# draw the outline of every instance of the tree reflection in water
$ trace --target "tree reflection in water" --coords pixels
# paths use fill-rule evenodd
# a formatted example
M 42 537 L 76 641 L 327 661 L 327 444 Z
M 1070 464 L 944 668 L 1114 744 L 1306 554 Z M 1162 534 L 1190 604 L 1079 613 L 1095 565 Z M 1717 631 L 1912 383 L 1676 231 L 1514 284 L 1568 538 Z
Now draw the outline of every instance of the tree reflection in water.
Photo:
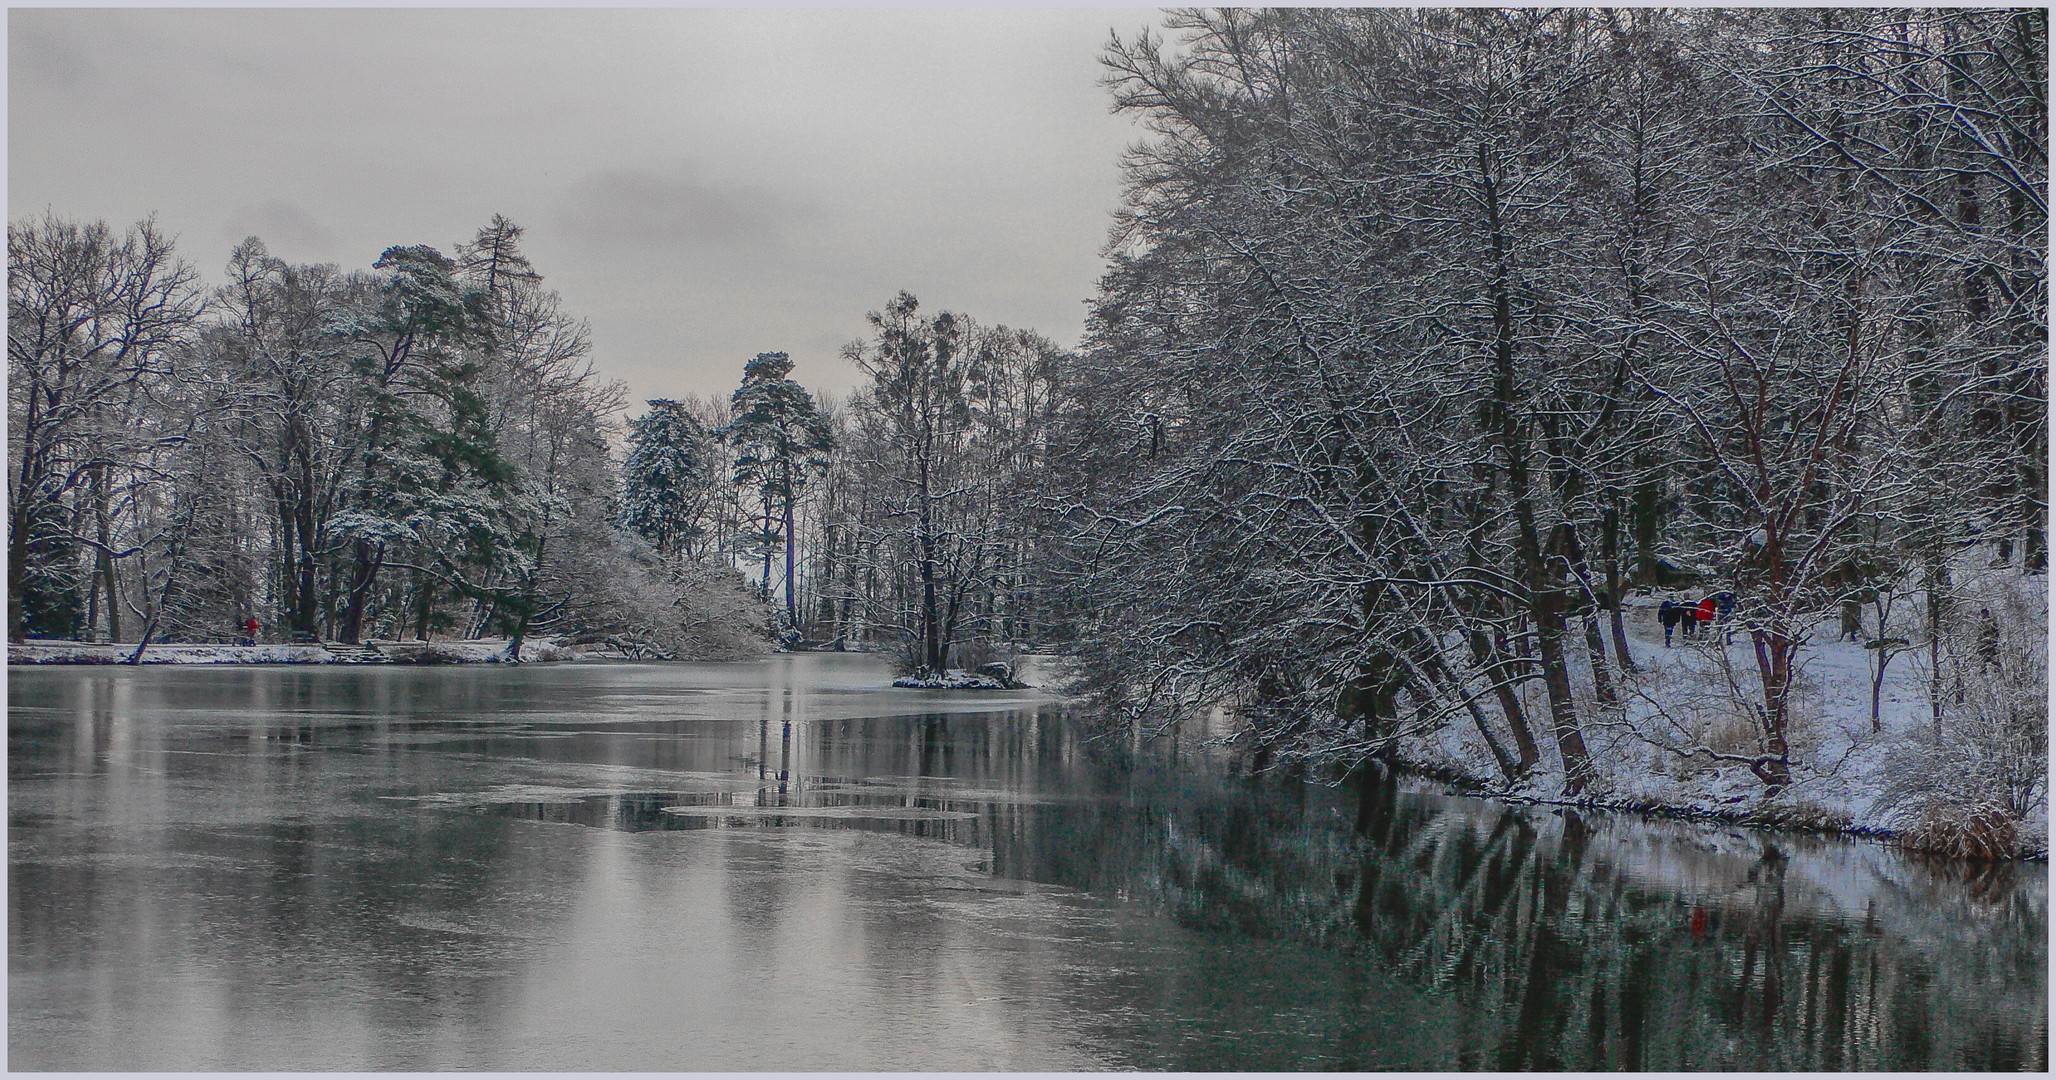
M 1218 758 L 1169 745 L 1160 753 L 1090 741 L 1053 709 L 976 716 L 928 714 L 901 722 L 862 717 L 816 724 L 805 768 L 839 777 L 900 776 L 911 787 L 885 796 L 829 787 L 811 802 L 900 804 L 975 813 L 973 820 L 810 822 L 816 826 L 884 829 L 990 849 L 992 873 L 1078 888 L 1157 908 L 1195 930 L 1305 943 L 1359 955 L 1369 978 L 1391 976 L 1461 1002 L 1458 1058 L 1443 1067 L 1487 1069 L 2045 1069 L 2047 877 L 2043 866 L 1928 864 L 1879 845 L 1453 798 L 1405 790 L 1398 778 L 1373 767 L 1340 792 L 1279 773 L 1234 777 Z
M 1373 768 L 1358 777 L 1354 825 L 1307 811 L 1307 785 L 1256 780 L 1242 802 L 1202 806 L 1137 824 L 1160 837 L 1159 865 L 1162 902 L 1182 923 L 1213 930 L 1310 941 L 1363 954 L 1365 961 L 1462 1001 L 1461 1069 L 1912 1069 L 2039 1070 L 2046 1069 L 2046 895 L 2041 868 L 1928 866 L 1875 846 L 1557 811 L 1404 792 L 1396 778 Z
M 1921 863 L 1883 846 L 1512 805 L 1419 792 L 1373 768 L 1342 789 L 1245 769 L 1192 741 L 1147 750 L 1107 744 L 1049 702 L 879 694 L 861 659 L 781 658 L 757 667 L 603 667 L 557 671 L 204 671 L 16 672 L 10 687 L 10 1052 L 40 1067 L 537 1067 L 563 1064 L 554 1040 L 591 1026 L 579 1009 L 521 1014 L 528 980 L 622 1026 L 610 1062 L 657 1068 L 676 1040 L 728 1032 L 705 1016 L 803 995 L 829 970 L 857 991 L 810 1000 L 822 1014 L 856 1000 L 864 1024 L 806 1024 L 828 1054 L 925 1008 L 951 1018 L 847 1059 L 851 1067 L 904 1067 L 959 1027 L 958 1005 L 1005 993 L 988 1018 L 1042 1057 L 985 1058 L 988 1030 L 931 1060 L 1136 1068 L 2045 1069 L 2047 868 Z M 615 964 L 650 959 L 680 997 L 610 998 Z M 652 842 L 627 832 L 756 829 L 744 842 Z M 689 996 L 733 964 L 772 989 Z M 817 844 L 813 829 L 900 833 L 919 842 Z M 969 951 L 947 963 L 926 955 L 941 924 Z M 802 960 L 783 968 L 792 934 L 819 931 Z M 984 980 L 969 998 L 949 981 L 970 970 Z M 986 875 L 1065 888 L 998 887 Z

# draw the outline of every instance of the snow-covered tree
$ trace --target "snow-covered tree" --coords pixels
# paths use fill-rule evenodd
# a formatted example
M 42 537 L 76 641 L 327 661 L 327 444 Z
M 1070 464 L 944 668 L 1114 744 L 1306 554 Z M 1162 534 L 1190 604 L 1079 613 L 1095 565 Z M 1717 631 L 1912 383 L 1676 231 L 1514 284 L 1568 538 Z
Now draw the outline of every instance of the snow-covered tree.
M 668 399 L 651 399 L 645 414 L 628 422 L 628 453 L 622 466 L 622 525 L 646 539 L 661 555 L 695 557 L 703 556 L 710 528 L 706 518 L 722 478 L 717 471 L 716 439 L 684 403 Z
M 9 377 L 9 635 L 17 641 L 26 634 L 68 636 L 102 625 L 119 637 L 115 563 L 135 550 L 115 545 L 111 508 L 122 470 L 150 447 L 150 394 L 165 379 L 169 354 L 186 340 L 202 307 L 196 276 L 153 222 L 145 219 L 117 237 L 103 222 L 84 225 L 46 215 L 43 219 L 9 223 Z M 89 620 L 89 604 L 105 615 Z
M 760 353 L 746 364 L 743 381 L 730 399 L 735 416 L 720 434 L 734 454 L 734 484 L 756 494 L 762 513 L 763 529 L 761 535 L 763 590 L 768 598 L 772 586 L 772 554 L 782 544 L 784 551 L 784 597 L 787 626 L 797 626 L 798 614 L 793 590 L 796 548 L 793 517 L 803 489 L 827 464 L 834 436 L 816 407 L 810 392 L 789 377 L 793 364 L 785 352 Z
M 1145 118 L 1153 135 L 1127 157 L 1128 196 L 1058 439 L 1066 540 L 1045 563 L 1073 608 L 1089 685 L 1136 718 L 1167 720 L 1197 700 L 1236 703 L 1252 741 L 1341 758 L 1392 752 L 1399 739 L 1466 717 L 1509 781 L 1547 765 L 1573 790 L 1596 779 L 1583 736 L 1595 723 L 1617 730 L 1633 662 L 1618 614 L 1623 591 L 1689 575 L 1696 589 L 1729 592 L 1760 649 L 1756 748 L 1738 755 L 1773 787 L 1787 780 L 1791 653 L 1819 620 L 1917 557 L 1936 569 L 1928 610 L 1944 611 L 1947 548 L 1963 540 L 1966 515 L 1942 512 L 1945 492 L 2038 551 L 2040 506 L 2020 499 L 2045 373 L 2045 242 L 2036 223 L 2047 148 L 2037 101 L 2046 34 L 2033 14 L 1600 12 L 1185 10 L 1168 21 L 1178 39 L 1116 42 L 1105 57 L 1116 106 Z M 1528 715 L 1535 682 L 1556 745 L 1546 757 Z M 1993 204 L 2030 227 L 1996 227 Z

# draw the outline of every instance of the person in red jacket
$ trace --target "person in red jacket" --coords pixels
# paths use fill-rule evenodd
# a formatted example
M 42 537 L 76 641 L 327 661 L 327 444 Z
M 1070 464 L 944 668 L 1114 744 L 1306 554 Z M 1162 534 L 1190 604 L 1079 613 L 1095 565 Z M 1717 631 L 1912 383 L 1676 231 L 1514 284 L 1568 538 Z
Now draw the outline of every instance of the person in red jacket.
M 259 621 L 252 615 L 244 625 L 246 639 L 244 644 L 255 645 L 259 628 Z
M 1708 596 L 1700 601 L 1696 609 L 1697 622 L 1703 628 L 1715 619 L 1716 603 L 1712 596 Z

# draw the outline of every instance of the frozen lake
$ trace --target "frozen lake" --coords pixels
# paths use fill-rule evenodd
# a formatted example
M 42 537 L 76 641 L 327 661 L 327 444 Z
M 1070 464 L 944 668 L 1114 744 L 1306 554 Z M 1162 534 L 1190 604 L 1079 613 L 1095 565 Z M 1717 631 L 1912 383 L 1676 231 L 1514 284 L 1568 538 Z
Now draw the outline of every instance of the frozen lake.
M 1522 808 L 1369 784 L 1359 793 L 1236 774 L 1227 760 L 1184 745 L 1142 755 L 1093 742 L 1046 697 L 886 690 L 887 667 L 862 656 L 805 655 L 739 663 L 9 670 L 9 1065 L 16 1070 L 327 1070 L 1818 1069 L 2046 1069 L 2047 868 L 2039 863 L 1973 868 L 1915 861 L 1880 846 Z

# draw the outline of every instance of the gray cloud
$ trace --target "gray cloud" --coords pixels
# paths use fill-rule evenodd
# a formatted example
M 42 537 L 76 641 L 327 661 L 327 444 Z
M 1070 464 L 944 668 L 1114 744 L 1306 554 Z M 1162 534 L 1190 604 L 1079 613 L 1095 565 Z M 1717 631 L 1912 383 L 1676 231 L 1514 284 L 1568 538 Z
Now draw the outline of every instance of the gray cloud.
M 251 235 L 259 237 L 274 254 L 292 261 L 335 261 L 340 246 L 337 236 L 304 208 L 288 200 L 274 199 L 258 204 L 246 204 L 237 208 L 224 223 L 218 234 L 230 246 Z
M 942 307 L 1076 341 L 1119 186 L 1117 158 L 1138 132 L 1130 117 L 1110 114 L 1097 57 L 1109 28 L 1150 24 L 1155 12 L 1081 9 L 591 8 L 288 9 L 46 8 L 9 11 L 9 211 L 127 222 L 152 214 L 211 279 L 235 242 L 254 232 L 283 258 L 365 267 L 389 244 L 458 242 L 498 212 L 528 227 L 527 252 L 570 311 L 592 320 L 596 364 L 643 397 L 729 393 L 747 358 L 768 348 L 792 351 L 798 377 L 817 389 L 845 389 L 859 377 L 835 348 L 866 330 L 863 315 L 903 287 Z
M 692 165 L 679 165 L 660 170 L 614 169 L 591 173 L 571 186 L 557 212 L 558 222 L 571 236 L 604 245 L 663 251 L 677 249 L 732 248 L 783 249 L 791 236 L 793 226 L 817 216 L 813 207 L 761 188 L 702 181 Z
M 22 11 L 10 11 L 8 32 L 8 58 L 11 94 L 18 97 L 31 88 L 51 92 L 72 91 L 85 84 L 94 71 L 90 56 L 64 27 L 33 18 L 24 18 Z

